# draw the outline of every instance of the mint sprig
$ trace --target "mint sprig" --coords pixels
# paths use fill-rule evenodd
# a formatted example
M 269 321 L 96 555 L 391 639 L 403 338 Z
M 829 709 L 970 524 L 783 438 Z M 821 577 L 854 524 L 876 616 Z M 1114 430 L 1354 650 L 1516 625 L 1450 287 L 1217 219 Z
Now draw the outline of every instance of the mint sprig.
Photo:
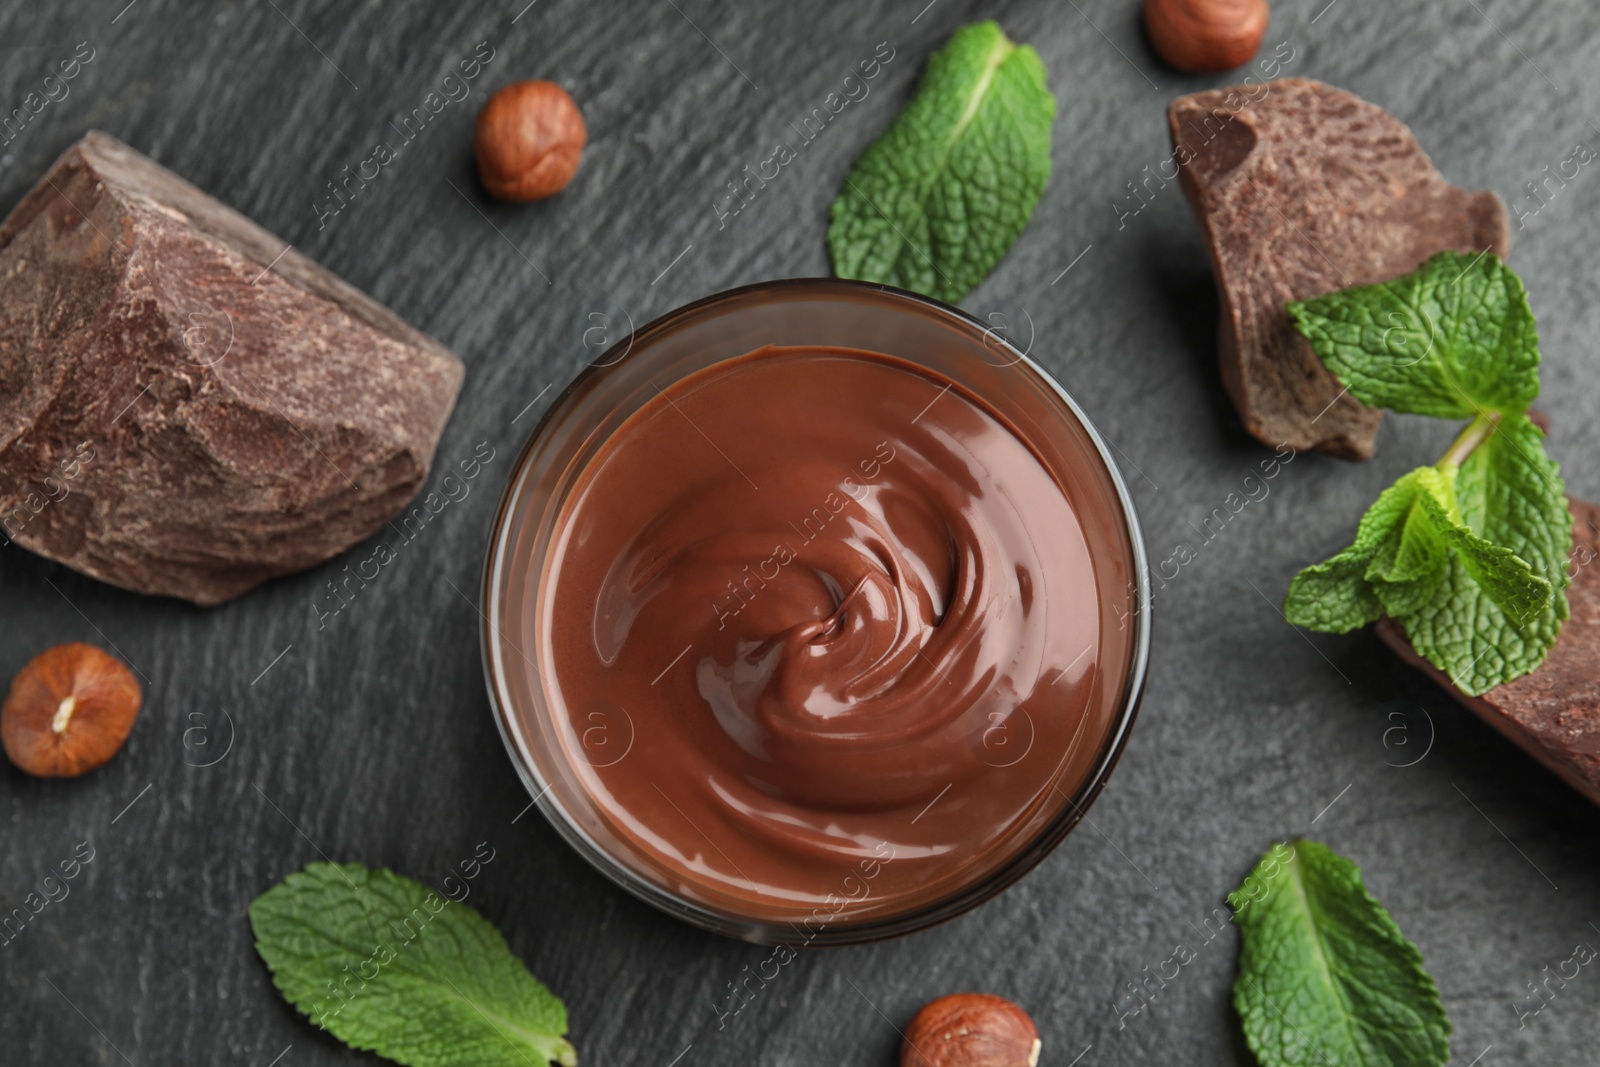
M 1407 473 L 1380 496 L 1359 525 L 1355 543 L 1328 561 L 1302 571 L 1291 584 L 1283 609 L 1289 621 L 1318 631 L 1343 633 L 1387 615 L 1398 622 L 1417 651 L 1472 696 L 1536 669 L 1551 649 L 1568 614 L 1566 558 L 1570 549 L 1571 518 L 1558 468 L 1545 452 L 1542 433 L 1525 412 L 1539 392 L 1537 330 L 1518 276 L 1491 254 L 1439 253 L 1411 275 L 1386 283 L 1355 288 L 1287 306 L 1297 326 L 1349 393 L 1365 404 L 1403 412 L 1472 420 L 1437 464 Z
M 393 872 L 351 864 L 315 863 L 259 896 L 248 909 L 257 947 L 279 990 L 295 1007 L 345 1043 L 414 1067 L 451 1067 L 462 1064 L 509 1067 L 575 1066 L 576 1050 L 563 1036 L 567 1029 L 565 1006 L 512 955 L 499 931 L 474 910 Z
M 1047 88 L 1045 69 L 1035 49 L 1011 42 L 993 20 L 962 27 L 929 61 L 914 98 L 857 161 L 831 208 L 828 241 L 837 276 L 888 283 L 954 303 L 990 273 L 1025 227 L 1049 176 L 1051 129 L 1057 103 Z
M 1435 984 L 1424 968 L 1421 953 L 1364 885 L 1357 866 L 1317 842 L 1303 839 L 1272 847 L 1228 900 L 1242 935 L 1234 998 L 1247 1042 L 1262 1067 L 1313 1067 L 1317 1065 L 1376 1067 L 1434 1067 L 1448 1062 L 1450 1025 Z

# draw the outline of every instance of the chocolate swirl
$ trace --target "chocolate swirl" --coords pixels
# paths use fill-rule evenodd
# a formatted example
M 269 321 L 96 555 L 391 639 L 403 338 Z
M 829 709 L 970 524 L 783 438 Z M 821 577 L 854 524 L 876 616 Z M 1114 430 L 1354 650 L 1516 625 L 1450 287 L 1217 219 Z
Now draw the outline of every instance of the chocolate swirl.
M 1009 840 L 1063 803 L 1088 732 L 1097 741 L 1110 714 L 1097 686 L 1103 622 L 1090 545 L 1063 487 L 1013 429 L 968 393 L 898 360 L 856 351 L 764 349 L 672 384 L 608 442 L 568 501 L 545 582 L 543 663 L 554 704 L 597 804 L 686 892 L 801 905 L 838 896 L 841 875 L 867 857 L 892 855 L 871 889 L 874 901 L 920 893 L 1002 859 Z M 636 731 L 629 757 L 608 765 L 584 764 L 581 735 L 595 706 L 622 709 Z

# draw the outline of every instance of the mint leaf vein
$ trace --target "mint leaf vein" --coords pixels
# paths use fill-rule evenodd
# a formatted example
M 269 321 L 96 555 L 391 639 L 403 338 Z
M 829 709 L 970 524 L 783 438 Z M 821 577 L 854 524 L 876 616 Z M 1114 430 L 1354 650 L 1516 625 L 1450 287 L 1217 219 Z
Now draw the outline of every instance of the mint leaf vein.
M 1047 88 L 1044 66 L 1034 48 L 1013 44 L 994 21 L 983 21 L 962 28 L 930 59 L 915 96 L 884 133 L 860 155 L 831 209 L 828 242 L 838 276 L 891 284 L 953 302 L 965 295 L 993 269 L 1027 224 L 1050 172 L 1050 136 L 1057 103 Z
M 356 864 L 315 863 L 262 894 L 248 909 L 257 947 L 281 993 L 313 1021 L 353 1047 L 367 1049 L 411 1067 L 443 1067 L 465 1063 L 502 1067 L 544 1067 L 553 1061 L 566 1067 L 576 1065 L 576 1051 L 564 1037 L 567 1027 L 565 1006 L 511 954 L 499 932 L 472 908 L 449 900 L 411 879 Z
M 1249 1046 L 1263 1067 L 1391 1067 L 1431 1067 L 1448 1061 L 1450 1026 L 1435 984 L 1424 969 L 1421 954 L 1367 890 L 1355 865 L 1316 841 L 1300 840 L 1272 847 L 1229 899 L 1241 931 L 1241 949 L 1234 998 Z

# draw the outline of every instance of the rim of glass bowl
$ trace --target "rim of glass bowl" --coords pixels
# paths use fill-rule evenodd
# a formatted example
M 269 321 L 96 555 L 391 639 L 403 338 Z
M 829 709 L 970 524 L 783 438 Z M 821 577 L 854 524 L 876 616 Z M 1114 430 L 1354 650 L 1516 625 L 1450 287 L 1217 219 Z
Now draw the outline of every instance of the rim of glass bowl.
M 909 302 L 967 329 L 977 328 L 1036 375 L 1069 410 L 1096 449 L 1117 498 L 1128 535 L 1136 591 L 1135 632 L 1129 664 L 1126 695 L 1094 767 L 1068 805 L 1005 864 L 956 894 L 903 914 L 807 931 L 806 944 L 851 945 L 885 940 L 937 925 L 991 900 L 1031 871 L 1075 828 L 1104 787 L 1118 761 L 1138 713 L 1145 686 L 1151 638 L 1151 594 L 1147 555 L 1135 506 L 1105 440 L 1077 402 L 1050 373 L 976 317 L 930 297 L 886 285 L 833 278 L 795 278 L 768 281 L 726 290 L 673 309 L 623 337 L 580 372 L 544 413 L 519 452 L 500 498 L 490 533 L 483 572 L 480 640 L 486 684 L 494 717 L 506 750 L 533 802 L 566 843 L 612 883 L 667 914 L 714 933 L 763 944 L 795 941 L 794 925 L 741 918 L 685 899 L 637 874 L 593 840 L 561 804 L 538 769 L 515 715 L 494 631 L 503 606 L 500 590 L 514 510 L 533 471 L 528 462 L 553 418 L 590 378 L 620 364 L 636 345 L 643 348 L 684 319 L 762 293 L 869 293 L 890 303 Z

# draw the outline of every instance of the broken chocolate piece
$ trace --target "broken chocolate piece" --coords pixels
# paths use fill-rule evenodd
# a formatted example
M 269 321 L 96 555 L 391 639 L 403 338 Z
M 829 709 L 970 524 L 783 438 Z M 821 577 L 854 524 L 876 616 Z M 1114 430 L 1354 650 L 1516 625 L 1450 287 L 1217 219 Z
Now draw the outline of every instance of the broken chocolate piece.
M 61 157 L 0 227 L 0 530 L 19 545 L 121 587 L 211 605 L 236 597 L 263 581 L 316 564 L 369 536 L 397 513 L 422 485 L 463 378 L 463 364 L 448 350 L 260 227 L 114 138 L 93 130 Z
M 1414 270 L 1433 254 L 1446 250 L 1507 254 L 1510 238 L 1505 206 L 1492 192 L 1468 192 L 1444 181 L 1402 121 L 1343 90 L 1302 78 L 1197 93 L 1175 99 L 1168 115 L 1183 185 L 1205 233 L 1220 294 L 1219 352 L 1223 381 L 1248 431 L 1271 447 L 1317 448 L 1345 458 L 1371 458 L 1381 414 L 1349 397 L 1293 325 L 1284 305 L 1345 288 L 1389 280 Z
M 1546 661 L 1531 673 L 1489 690 L 1480 697 L 1469 697 L 1454 687 L 1445 675 L 1415 652 L 1398 625 L 1386 617 L 1377 626 L 1382 639 L 1408 662 L 1426 672 L 1464 704 L 1596 803 L 1600 803 L 1600 506 L 1568 498 L 1574 518 L 1573 550 L 1568 569 L 1574 575 L 1567 592 L 1571 613 Z

